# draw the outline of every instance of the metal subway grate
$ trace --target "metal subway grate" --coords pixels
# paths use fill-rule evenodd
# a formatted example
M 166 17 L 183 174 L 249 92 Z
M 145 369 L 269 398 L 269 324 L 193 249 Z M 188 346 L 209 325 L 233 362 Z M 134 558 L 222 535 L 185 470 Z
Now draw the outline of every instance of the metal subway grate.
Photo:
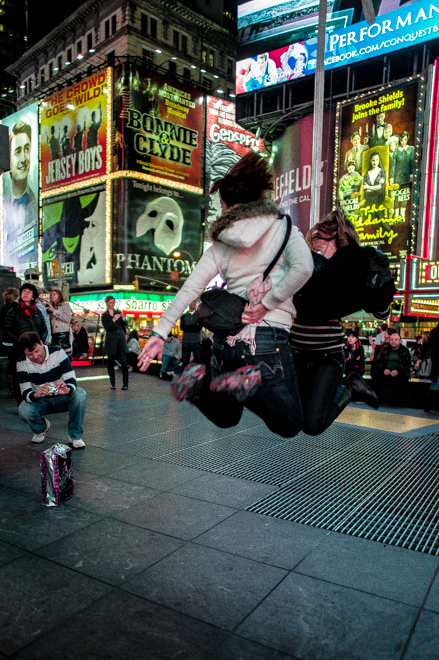
M 247 508 L 250 511 L 289 520 L 431 554 L 439 555 L 439 434 L 435 433 L 415 438 L 411 438 L 373 433 L 334 457 Z

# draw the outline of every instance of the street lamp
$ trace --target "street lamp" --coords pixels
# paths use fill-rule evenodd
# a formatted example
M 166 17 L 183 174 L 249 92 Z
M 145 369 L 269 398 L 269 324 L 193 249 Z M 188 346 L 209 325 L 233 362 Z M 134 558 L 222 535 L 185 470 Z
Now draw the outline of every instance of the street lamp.
M 181 256 L 181 253 L 185 253 L 186 254 L 191 258 L 194 263 L 195 261 L 195 260 L 193 256 L 187 251 L 183 250 L 179 250 L 181 251 L 174 251 L 173 253 L 173 257 L 178 258 Z

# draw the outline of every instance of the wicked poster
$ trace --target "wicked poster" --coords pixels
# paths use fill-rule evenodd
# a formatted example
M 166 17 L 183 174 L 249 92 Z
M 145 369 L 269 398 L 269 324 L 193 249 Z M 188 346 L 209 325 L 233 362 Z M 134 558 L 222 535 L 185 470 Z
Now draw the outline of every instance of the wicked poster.
M 130 282 L 138 277 L 142 286 L 147 287 L 149 282 L 168 283 L 176 285 L 187 278 L 194 268 L 201 253 L 202 238 L 201 215 L 202 195 L 153 183 L 131 179 L 125 179 L 114 182 L 114 208 L 118 209 L 115 219 L 113 249 L 113 278 L 116 283 Z
M 56 268 L 61 267 L 63 279 L 71 285 L 77 284 L 82 285 L 101 284 L 105 283 L 106 242 L 105 238 L 106 210 L 106 199 L 105 186 L 95 186 L 88 189 L 78 190 L 43 200 L 43 235 L 42 242 L 43 264 L 43 280 L 45 286 L 54 286 L 58 282 Z
M 418 161 L 414 147 L 417 137 L 417 113 L 419 82 L 415 80 L 374 93 L 361 96 L 354 101 L 340 104 L 339 109 L 338 138 L 336 146 L 338 153 L 335 182 L 338 202 L 355 226 L 362 244 L 372 246 L 384 252 L 390 259 L 398 260 L 406 256 L 410 248 L 413 189 Z
M 148 76 L 146 72 L 130 63 L 124 63 L 115 69 L 113 115 L 114 119 L 113 160 L 113 170 L 127 170 L 139 172 L 197 187 L 201 186 L 202 161 L 201 157 L 203 110 L 203 93 L 158 75 Z

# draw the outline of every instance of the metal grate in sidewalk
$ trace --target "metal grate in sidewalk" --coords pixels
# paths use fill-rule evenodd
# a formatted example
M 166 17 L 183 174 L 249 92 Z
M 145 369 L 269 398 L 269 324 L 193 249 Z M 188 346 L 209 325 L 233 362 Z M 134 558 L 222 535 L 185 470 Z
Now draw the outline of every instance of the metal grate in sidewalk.
M 246 510 L 352 535 L 439 556 L 439 434 L 435 433 L 413 439 L 373 433 L 337 455 L 252 505 Z

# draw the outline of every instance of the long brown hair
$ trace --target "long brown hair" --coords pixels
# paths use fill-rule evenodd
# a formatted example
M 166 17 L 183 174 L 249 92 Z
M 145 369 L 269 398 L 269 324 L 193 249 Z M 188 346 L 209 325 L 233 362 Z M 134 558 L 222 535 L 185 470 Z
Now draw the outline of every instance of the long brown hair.
M 64 298 L 61 290 L 57 289 L 52 289 L 49 297 L 50 303 L 53 307 L 57 308 L 61 306 L 64 302 Z M 56 302 L 52 301 L 52 293 L 54 293 L 55 291 L 58 295 L 58 299 Z
M 266 159 L 255 152 L 251 151 L 234 164 L 227 174 L 213 184 L 210 190 L 210 194 L 214 194 L 218 190 L 224 203 L 229 207 L 239 203 L 246 203 L 256 201 L 264 197 L 265 192 L 274 188 L 273 181 L 273 176 Z
M 312 227 L 307 234 L 305 239 L 307 244 L 312 251 L 316 251 L 313 245 L 316 239 L 326 240 L 329 241 L 335 238 L 337 249 L 347 245 L 348 243 L 346 236 L 347 233 L 355 242 L 359 243 L 359 237 L 352 222 L 348 219 L 340 209 L 336 209 L 328 214 L 323 220 Z

